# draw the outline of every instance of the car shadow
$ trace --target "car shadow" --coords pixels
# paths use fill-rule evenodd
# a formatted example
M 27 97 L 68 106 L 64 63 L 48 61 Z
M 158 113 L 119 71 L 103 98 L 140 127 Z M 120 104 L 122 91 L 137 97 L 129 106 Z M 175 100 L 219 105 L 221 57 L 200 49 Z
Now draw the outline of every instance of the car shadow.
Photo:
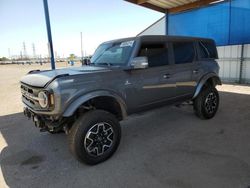
M 250 183 L 250 148 L 249 144 L 250 140 L 250 95 L 220 92 L 221 104 L 217 116 L 210 120 L 201 120 L 193 115 L 192 106 L 187 105 L 180 107 L 165 107 L 133 116 L 122 122 L 122 140 L 117 152 L 110 160 L 96 166 L 87 166 L 76 161 L 69 152 L 67 144 L 67 136 L 63 134 L 40 133 L 38 129 L 34 127 L 33 122 L 29 120 L 20 113 L 0 117 L 0 130 L 1 134 L 0 141 L 1 150 L 0 161 L 2 174 L 5 182 L 9 187 L 104 187 L 208 187 L 247 187 Z M 112 172 L 112 176 L 107 175 Z

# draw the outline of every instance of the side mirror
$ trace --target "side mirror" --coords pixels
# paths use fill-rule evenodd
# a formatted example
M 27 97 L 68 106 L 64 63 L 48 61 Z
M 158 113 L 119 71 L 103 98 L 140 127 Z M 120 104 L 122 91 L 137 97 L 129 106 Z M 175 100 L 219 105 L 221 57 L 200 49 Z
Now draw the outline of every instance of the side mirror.
M 133 58 L 131 62 L 131 67 L 132 65 L 133 69 L 144 69 L 148 68 L 148 58 L 143 56 L 144 57 L 137 57 Z

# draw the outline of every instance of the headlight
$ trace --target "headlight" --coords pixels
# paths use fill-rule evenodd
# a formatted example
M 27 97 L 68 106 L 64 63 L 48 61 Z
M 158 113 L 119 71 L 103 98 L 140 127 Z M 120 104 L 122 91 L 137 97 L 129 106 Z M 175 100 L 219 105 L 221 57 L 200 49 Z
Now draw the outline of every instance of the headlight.
M 47 92 L 42 91 L 41 92 L 40 91 L 38 95 L 39 101 L 39 105 L 43 108 L 47 108 L 49 103 L 47 94 L 45 93 Z

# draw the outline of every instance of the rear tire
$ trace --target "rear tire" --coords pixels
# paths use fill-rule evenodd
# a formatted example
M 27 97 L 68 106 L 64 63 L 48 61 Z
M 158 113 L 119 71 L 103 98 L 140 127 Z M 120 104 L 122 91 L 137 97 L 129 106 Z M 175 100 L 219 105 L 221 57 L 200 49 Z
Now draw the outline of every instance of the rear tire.
M 199 118 L 204 119 L 210 119 L 214 117 L 218 109 L 219 105 L 219 95 L 217 90 L 215 87 L 207 86 L 209 87 L 204 87 L 199 95 L 194 100 L 194 109 L 195 113 Z
M 119 145 L 121 136 L 121 130 L 119 122 L 114 116 L 114 115 L 106 111 L 100 110 L 93 110 L 86 113 L 79 117 L 79 119 L 75 122 L 70 130 L 68 138 L 69 142 L 69 146 L 72 153 L 79 161 L 90 165 L 94 165 L 102 162 L 106 160 L 112 156 L 117 149 Z

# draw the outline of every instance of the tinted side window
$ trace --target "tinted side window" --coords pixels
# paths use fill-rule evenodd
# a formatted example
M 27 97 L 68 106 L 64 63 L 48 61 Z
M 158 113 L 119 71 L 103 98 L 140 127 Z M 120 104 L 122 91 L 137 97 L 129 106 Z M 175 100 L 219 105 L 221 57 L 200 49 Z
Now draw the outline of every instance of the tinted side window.
M 189 63 L 193 62 L 193 61 L 195 57 L 195 52 L 193 42 L 173 42 L 173 47 L 175 60 L 175 64 L 182 64 Z
M 168 49 L 164 43 L 159 43 L 161 44 L 142 44 L 141 48 L 139 52 L 138 56 L 144 56 L 148 57 L 149 65 L 149 67 L 154 67 L 167 65 L 169 64 L 168 57 Z
M 200 57 L 203 59 L 211 58 L 213 59 L 217 59 L 217 50 L 215 44 L 213 42 L 201 41 L 199 43 L 200 53 Z

